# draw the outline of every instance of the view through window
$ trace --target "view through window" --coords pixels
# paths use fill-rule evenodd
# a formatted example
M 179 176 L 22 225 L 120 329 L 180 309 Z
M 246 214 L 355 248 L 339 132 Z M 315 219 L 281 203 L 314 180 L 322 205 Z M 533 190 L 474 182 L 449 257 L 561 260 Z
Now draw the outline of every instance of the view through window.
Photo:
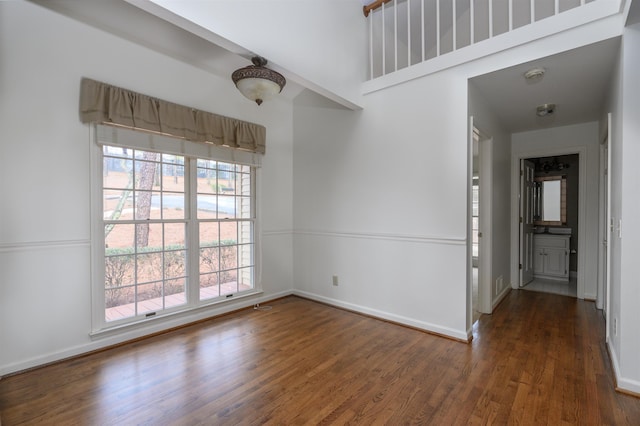
M 102 145 L 102 207 L 104 232 L 104 318 L 106 323 L 114 324 L 133 321 L 162 313 L 190 308 L 223 299 L 254 288 L 255 264 L 254 224 L 255 220 L 254 191 L 255 169 L 251 166 L 108 145 Z
M 479 178 L 474 176 L 472 187 L 472 254 L 473 258 L 477 258 L 479 253 Z

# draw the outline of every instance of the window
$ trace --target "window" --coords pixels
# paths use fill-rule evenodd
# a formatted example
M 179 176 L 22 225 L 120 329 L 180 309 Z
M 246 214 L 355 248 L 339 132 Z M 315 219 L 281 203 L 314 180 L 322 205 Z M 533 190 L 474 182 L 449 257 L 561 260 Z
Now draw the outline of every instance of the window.
M 479 248 L 479 178 L 474 176 L 472 184 L 472 254 L 473 258 L 478 258 Z
M 142 315 L 152 315 L 157 312 L 186 304 L 187 260 L 185 201 L 184 157 L 103 145 L 103 203 L 104 239 L 104 290 L 105 320 L 109 322 Z
M 209 160 L 197 159 L 197 213 L 199 236 L 199 247 L 200 259 L 199 263 L 200 299 L 204 300 L 252 289 L 254 272 L 253 213 L 251 188 L 253 188 L 251 167 Z
M 96 169 L 101 195 L 96 198 L 101 214 L 95 221 L 94 256 L 102 261 L 94 261 L 94 331 L 224 301 L 239 295 L 256 293 L 255 190 L 255 167 L 226 159 L 204 158 L 187 153 L 166 152 L 163 147 L 173 143 L 183 151 L 187 142 L 130 130 L 98 126 Z

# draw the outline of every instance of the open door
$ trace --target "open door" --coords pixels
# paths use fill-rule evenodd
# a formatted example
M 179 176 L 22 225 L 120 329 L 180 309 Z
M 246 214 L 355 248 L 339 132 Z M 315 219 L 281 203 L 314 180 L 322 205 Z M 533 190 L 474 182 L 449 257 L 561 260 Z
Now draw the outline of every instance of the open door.
M 491 281 L 492 271 L 491 267 L 492 263 L 492 192 L 493 184 L 492 169 L 493 165 L 492 160 L 493 141 L 490 136 L 478 129 L 475 125 L 472 117 L 470 117 L 469 124 L 469 191 L 468 196 L 469 208 L 468 217 L 469 245 L 468 249 L 469 257 L 469 312 L 470 326 L 482 314 L 490 314 L 493 308 Z
M 610 287 L 610 237 L 613 230 L 613 224 L 611 218 L 611 202 L 610 197 L 611 185 L 610 178 L 611 154 L 609 145 L 611 138 L 611 122 L 612 116 L 609 112 L 607 123 L 607 133 L 601 145 L 601 197 L 600 201 L 601 207 L 601 216 L 600 231 L 601 243 L 600 258 L 601 272 L 596 303 L 596 308 L 604 310 L 606 326 L 606 341 L 609 342 L 609 309 Z
M 522 159 L 520 166 L 520 215 L 519 219 L 520 225 L 520 256 L 519 265 L 520 275 L 519 286 L 523 287 L 533 280 L 533 246 L 534 224 L 534 212 L 533 214 L 534 202 L 533 200 L 535 188 L 534 177 L 535 167 L 534 162 Z

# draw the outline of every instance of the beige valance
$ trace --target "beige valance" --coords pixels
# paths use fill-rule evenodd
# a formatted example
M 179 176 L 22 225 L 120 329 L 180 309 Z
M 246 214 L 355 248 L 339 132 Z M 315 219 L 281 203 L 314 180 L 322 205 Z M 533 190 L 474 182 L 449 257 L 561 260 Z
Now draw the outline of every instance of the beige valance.
M 80 116 L 83 123 L 115 124 L 137 129 L 166 134 L 187 140 L 225 146 L 264 154 L 265 148 L 266 130 L 264 126 L 214 114 L 165 101 L 86 78 L 81 81 L 80 106 Z

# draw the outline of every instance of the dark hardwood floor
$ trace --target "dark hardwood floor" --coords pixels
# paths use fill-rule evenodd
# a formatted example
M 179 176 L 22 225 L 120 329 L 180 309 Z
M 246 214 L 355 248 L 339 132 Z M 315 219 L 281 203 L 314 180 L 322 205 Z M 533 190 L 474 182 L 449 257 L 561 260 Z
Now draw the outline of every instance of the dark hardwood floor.
M 604 344 L 602 316 L 593 303 L 562 296 L 513 290 L 492 316 L 483 316 L 475 326 L 473 343 L 467 345 L 294 297 L 273 302 L 269 311 L 247 310 L 113 349 L 0 379 L 0 415 L 2 426 L 22 424 L 88 425 L 297 424 L 418 424 L 422 425 L 477 424 L 583 424 L 640 425 L 640 399 L 615 392 L 611 368 Z

